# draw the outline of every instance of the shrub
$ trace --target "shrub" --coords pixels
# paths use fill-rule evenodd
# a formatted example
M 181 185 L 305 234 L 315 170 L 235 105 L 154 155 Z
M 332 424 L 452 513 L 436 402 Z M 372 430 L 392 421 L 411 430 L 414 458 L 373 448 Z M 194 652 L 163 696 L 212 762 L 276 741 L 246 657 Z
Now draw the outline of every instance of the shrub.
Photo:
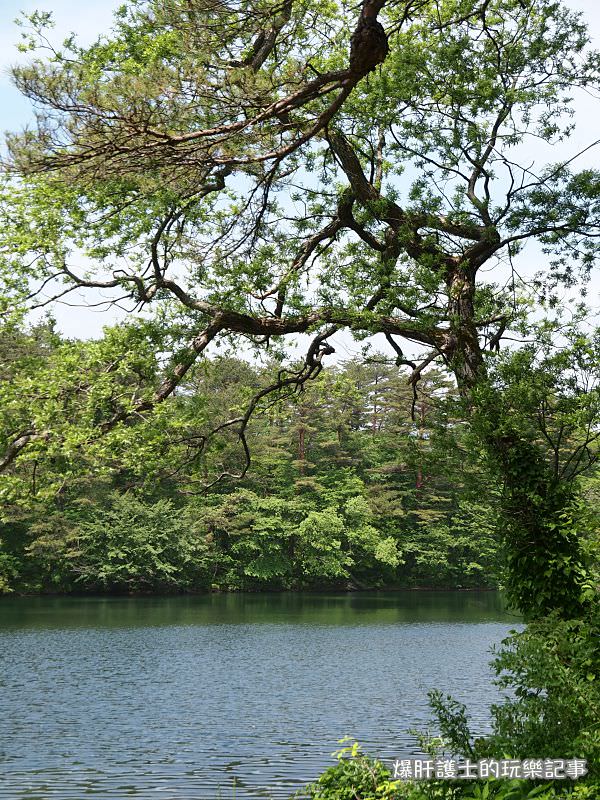
M 371 759 L 364 755 L 358 743 L 354 743 L 343 748 L 336 753 L 337 763 L 324 772 L 315 783 L 309 785 L 302 796 L 312 800 L 397 800 L 399 783 L 391 780 L 391 774 L 380 761 Z
M 304 792 L 296 795 L 296 800 L 554 800 L 559 797 L 554 787 L 548 784 L 535 786 L 529 781 L 510 780 L 466 781 L 435 780 L 414 782 L 393 780 L 390 772 L 380 761 L 370 758 L 363 753 L 357 742 L 337 752 L 338 762 L 323 773 L 316 782 L 308 786 Z M 572 795 L 583 800 L 587 794 Z
M 113 590 L 173 589 L 202 585 L 206 582 L 205 569 L 209 544 L 204 536 L 195 529 L 194 523 L 169 500 L 145 502 L 131 494 L 112 493 L 103 508 L 93 504 L 88 508 L 84 505 L 58 517 L 59 527 L 51 520 L 46 523 L 47 530 L 42 533 L 29 548 L 31 555 L 41 563 L 47 563 L 47 574 L 59 577 L 63 586 L 69 581 L 75 586 Z

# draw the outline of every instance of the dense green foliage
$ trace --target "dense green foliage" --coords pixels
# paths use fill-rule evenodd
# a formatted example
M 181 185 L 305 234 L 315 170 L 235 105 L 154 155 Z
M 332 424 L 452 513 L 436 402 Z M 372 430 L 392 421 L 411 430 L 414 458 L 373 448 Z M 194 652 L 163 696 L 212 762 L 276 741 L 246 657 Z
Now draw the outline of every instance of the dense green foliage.
M 565 620 L 558 611 L 532 622 L 522 631 L 514 632 L 496 649 L 493 663 L 497 685 L 505 691 L 503 702 L 491 706 L 491 734 L 473 740 L 464 706 L 438 691 L 430 692 L 430 702 L 436 717 L 441 737 L 436 744 L 449 752 L 475 760 L 488 758 L 545 759 L 579 758 L 587 761 L 588 775 L 575 781 L 557 781 L 546 789 L 536 788 L 542 798 L 574 797 L 592 800 L 600 793 L 600 652 L 600 607 L 597 600 L 587 605 L 585 616 Z M 510 782 L 497 780 L 490 785 L 489 797 L 504 797 Z M 473 796 L 446 785 L 440 797 L 453 797 L 452 791 L 458 791 L 457 797 Z M 525 793 L 528 781 L 515 782 L 515 797 L 521 797 L 519 789 Z
M 598 333 L 585 337 L 576 326 L 563 328 L 560 348 L 547 336 L 548 326 L 536 328 L 536 343 L 496 359 L 487 381 L 482 381 L 474 394 L 472 428 L 482 443 L 488 467 L 503 483 L 500 517 L 507 554 L 507 590 L 514 604 L 528 617 L 536 618 L 558 609 L 565 618 L 578 617 L 596 593 L 585 542 L 596 541 L 597 519 L 591 512 L 582 492 L 580 476 L 593 471 L 596 458 L 596 443 L 599 435 L 600 409 Z
M 330 371 L 255 419 L 248 432 L 253 466 L 243 479 L 203 489 L 204 475 L 216 468 L 235 472 L 243 455 L 234 436 L 224 439 L 211 451 L 196 454 L 194 438 L 241 407 L 247 395 L 268 381 L 268 371 L 226 355 L 192 371 L 182 392 L 169 403 L 169 419 L 132 441 L 127 430 L 80 448 L 63 445 L 58 451 L 44 442 L 30 449 L 5 484 L 1 534 L 0 571 L 4 591 L 141 590 L 181 590 L 283 588 L 317 585 L 365 587 L 383 585 L 465 587 L 496 586 L 501 571 L 495 520 L 498 495 L 468 452 L 464 422 L 451 416 L 455 392 L 435 370 L 425 377 L 414 423 L 411 417 L 412 394 L 404 371 L 380 356 L 365 364 L 355 360 Z M 84 385 L 85 370 L 103 372 L 112 364 L 110 345 L 128 334 L 113 328 L 100 342 L 63 341 L 46 325 L 28 332 L 12 333 L 11 357 L 3 362 L 7 376 L 2 421 L 7 426 L 29 406 L 33 373 L 37 382 L 36 412 L 40 419 L 60 414 L 71 430 L 89 430 L 89 403 L 98 401 L 98 389 Z M 133 385 L 138 367 L 129 362 L 120 365 L 122 386 Z M 69 365 L 76 361 L 80 366 L 75 374 Z

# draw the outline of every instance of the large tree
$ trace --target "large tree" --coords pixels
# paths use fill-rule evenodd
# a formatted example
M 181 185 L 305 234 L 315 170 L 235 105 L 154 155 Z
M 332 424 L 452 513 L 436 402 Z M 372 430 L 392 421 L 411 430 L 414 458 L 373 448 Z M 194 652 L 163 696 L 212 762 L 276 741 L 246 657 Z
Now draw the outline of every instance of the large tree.
M 544 253 L 535 291 L 551 294 L 558 283 L 572 285 L 593 266 L 599 230 L 600 175 L 592 170 L 574 171 L 574 152 L 561 163 L 531 164 L 527 141 L 568 139 L 572 91 L 599 84 L 598 54 L 588 51 L 588 36 L 581 18 L 560 4 L 529 0 L 366 0 L 359 9 L 339 3 L 247 2 L 232 4 L 202 0 L 135 0 L 118 12 L 113 32 L 86 49 L 69 40 L 59 51 L 47 45 L 44 16 L 34 15 L 28 46 L 38 53 L 28 66 L 14 68 L 15 83 L 34 104 L 38 120 L 34 129 L 10 136 L 3 228 L 4 302 L 13 309 L 38 307 L 73 292 L 88 291 L 89 302 L 98 302 L 97 292 L 163 321 L 172 357 L 159 384 L 139 381 L 134 391 L 106 406 L 94 423 L 104 433 L 147 416 L 172 395 L 209 345 L 244 338 L 253 348 L 278 350 L 287 337 L 311 334 L 303 365 L 281 371 L 249 401 L 247 411 L 223 424 L 238 432 L 249 464 L 245 433 L 252 412 L 271 395 L 296 389 L 319 373 L 337 332 L 346 328 L 359 337 L 382 333 L 416 386 L 427 365 L 441 360 L 455 376 L 460 391 L 508 483 L 512 506 L 551 495 L 550 516 L 571 503 L 571 492 L 556 492 L 557 480 L 537 444 L 500 420 L 498 388 L 491 387 L 485 353 L 496 349 L 519 317 L 523 283 L 512 261 L 529 239 L 540 243 Z M 25 423 L 7 437 L 0 463 L 8 471 L 28 446 L 52 438 L 52 430 Z M 533 460 L 540 468 L 520 496 L 521 479 L 515 465 Z M 547 534 L 522 525 L 541 552 Z M 557 594 L 545 606 L 561 605 Z

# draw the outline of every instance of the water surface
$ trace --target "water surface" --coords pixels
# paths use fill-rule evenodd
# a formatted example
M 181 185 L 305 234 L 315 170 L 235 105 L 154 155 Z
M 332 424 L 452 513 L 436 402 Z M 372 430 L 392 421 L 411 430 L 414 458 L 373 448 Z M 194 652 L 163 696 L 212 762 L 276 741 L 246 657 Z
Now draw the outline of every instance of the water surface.
M 519 622 L 504 610 L 498 594 L 490 592 L 420 592 L 324 594 L 297 593 L 220 595 L 156 598 L 0 598 L 0 797 L 15 800 L 80 800 L 84 798 L 190 800 L 285 798 L 332 763 L 331 755 L 343 735 L 355 736 L 371 754 L 387 759 L 420 752 L 408 728 L 425 728 L 430 718 L 425 692 L 436 686 L 468 704 L 475 734 L 486 731 L 489 704 L 497 699 L 488 665 L 490 645 L 497 643 Z

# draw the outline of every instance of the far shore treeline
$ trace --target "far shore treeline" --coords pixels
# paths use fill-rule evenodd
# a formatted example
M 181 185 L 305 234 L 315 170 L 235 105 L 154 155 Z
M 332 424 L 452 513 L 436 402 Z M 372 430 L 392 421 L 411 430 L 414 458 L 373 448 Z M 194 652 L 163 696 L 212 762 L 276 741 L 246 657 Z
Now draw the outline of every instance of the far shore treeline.
M 416 401 L 405 370 L 376 352 L 369 357 L 343 362 L 254 418 L 247 437 L 252 461 L 245 476 L 209 485 L 213 476 L 225 470 L 236 476 L 246 461 L 239 439 L 225 431 L 203 455 L 196 448 L 204 432 L 235 416 L 255 392 L 268 383 L 272 365 L 264 369 L 229 355 L 203 361 L 168 405 L 170 415 L 149 426 L 130 426 L 114 434 L 55 451 L 48 439 L 13 474 L 12 492 L 0 530 L 0 588 L 5 592 L 274 590 L 296 588 L 359 589 L 381 587 L 489 588 L 501 581 L 496 519 L 497 490 L 476 462 L 450 381 L 435 369 L 422 376 Z M 4 404 L 6 426 L 18 412 L 18 403 L 46 405 L 54 424 L 81 431 L 90 424 L 88 405 L 100 399 L 89 391 L 100 375 L 118 373 L 118 393 L 133 392 L 140 379 L 159 383 L 159 364 L 141 358 L 142 342 L 138 342 L 138 361 L 114 364 L 115 343 L 132 334 L 127 325 L 108 330 L 101 341 L 64 340 L 49 322 L 25 329 L 14 330 L 0 342 L 3 386 L 10 386 L 14 402 Z M 100 403 L 109 409 L 115 398 L 105 396 Z M 35 376 L 39 398 L 29 395 Z

